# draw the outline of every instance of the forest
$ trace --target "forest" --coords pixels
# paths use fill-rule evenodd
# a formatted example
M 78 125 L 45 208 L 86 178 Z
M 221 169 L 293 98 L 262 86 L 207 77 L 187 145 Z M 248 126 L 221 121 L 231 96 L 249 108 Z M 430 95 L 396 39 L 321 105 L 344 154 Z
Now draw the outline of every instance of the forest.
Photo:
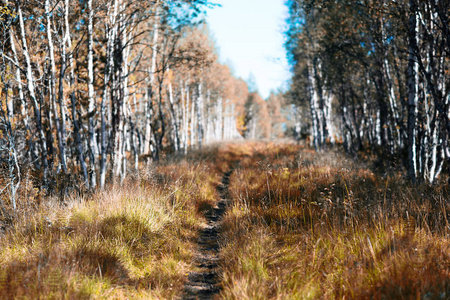
M 251 79 L 242 79 L 220 55 L 220 50 L 205 18 L 206 11 L 220 8 L 224 1 L 193 0 L 0 0 L 0 299 L 449 299 L 450 287 L 450 2 L 441 0 L 354 1 L 344 0 L 283 0 L 286 12 L 282 31 L 291 77 L 287 84 L 264 99 Z
M 15 194 L 21 181 L 20 174 L 29 171 L 43 183 L 41 187 L 49 191 L 76 183 L 84 189 L 104 188 L 106 181 L 124 180 L 130 168 L 137 170 L 139 159 L 158 161 L 162 153 L 186 153 L 188 149 L 201 148 L 204 143 L 247 136 L 269 135 L 267 126 L 256 133 L 255 124 L 251 133 L 247 128 L 252 121 L 256 124 L 258 117 L 251 117 L 252 110 L 267 110 L 267 105 L 255 91 L 250 91 L 244 80 L 234 77 L 227 66 L 219 63 L 214 44 L 206 28 L 198 17 L 208 2 L 202 1 L 48 1 L 11 2 L 3 4 L 2 13 L 2 112 L 2 165 L 9 169 L 11 204 L 15 208 Z
M 433 183 L 442 172 L 449 174 L 450 161 L 449 140 L 450 129 L 449 62 L 450 55 L 449 6 L 447 1 L 315 1 L 295 1 L 287 1 L 289 12 L 286 47 L 293 67 L 292 87 L 288 93 L 298 111 L 309 110 L 307 122 L 300 112 L 296 129 L 297 135 L 308 122 L 312 143 L 315 149 L 327 148 L 327 144 L 341 143 L 347 152 L 353 153 L 369 148 L 382 157 L 397 157 L 405 168 L 411 181 Z

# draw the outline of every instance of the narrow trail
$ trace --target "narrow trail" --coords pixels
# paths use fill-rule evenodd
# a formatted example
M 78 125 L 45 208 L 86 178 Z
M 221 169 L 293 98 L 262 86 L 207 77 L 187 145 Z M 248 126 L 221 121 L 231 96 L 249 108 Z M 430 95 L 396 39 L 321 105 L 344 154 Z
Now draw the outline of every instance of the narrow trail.
M 185 285 L 184 290 L 183 300 L 198 299 L 211 299 L 220 292 L 220 270 L 219 266 L 220 254 L 219 236 L 220 228 L 220 222 L 230 203 L 228 196 L 228 190 L 230 179 L 233 169 L 229 169 L 223 176 L 220 184 L 217 189 L 219 194 L 219 200 L 216 207 L 213 207 L 204 213 L 207 223 L 199 232 L 197 241 L 198 249 L 198 253 L 196 257 L 197 267 L 201 270 L 198 272 L 191 272 L 188 276 L 188 281 Z

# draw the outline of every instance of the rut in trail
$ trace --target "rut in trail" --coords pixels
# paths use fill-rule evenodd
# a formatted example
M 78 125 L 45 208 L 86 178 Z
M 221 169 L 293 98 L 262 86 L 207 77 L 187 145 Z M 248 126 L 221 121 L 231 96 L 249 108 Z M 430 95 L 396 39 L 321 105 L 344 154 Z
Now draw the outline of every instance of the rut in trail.
M 206 226 L 199 231 L 199 235 L 197 241 L 198 249 L 198 253 L 196 257 L 197 265 L 200 270 L 199 272 L 191 272 L 188 276 L 188 281 L 185 286 L 182 299 L 186 300 L 191 299 L 211 299 L 220 292 L 220 281 L 219 256 L 220 248 L 218 240 L 219 236 L 220 222 L 230 202 L 228 198 L 228 190 L 230 178 L 233 170 L 231 169 L 223 175 L 221 184 L 218 189 L 220 199 L 217 203 L 217 207 L 213 207 L 204 213 L 207 222 Z

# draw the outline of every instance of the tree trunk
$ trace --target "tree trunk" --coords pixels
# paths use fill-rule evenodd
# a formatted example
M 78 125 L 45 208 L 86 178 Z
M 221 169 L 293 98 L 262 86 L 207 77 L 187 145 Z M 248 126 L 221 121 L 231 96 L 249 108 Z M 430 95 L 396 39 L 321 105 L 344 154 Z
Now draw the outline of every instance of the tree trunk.
M 22 118 L 26 132 L 26 136 L 29 144 L 29 150 L 28 148 L 30 162 L 33 162 L 36 168 L 40 168 L 39 167 L 38 159 L 34 155 L 34 151 L 35 147 L 31 130 L 27 106 L 24 96 L 21 75 L 20 70 L 17 66 L 15 69 L 15 77 L 17 82 L 18 88 L 19 98 L 21 105 L 21 110 Z M 13 35 L 12 29 L 10 29 L 10 37 L 11 49 L 13 53 L 13 58 L 16 65 L 19 66 L 19 63 Z
M 319 99 L 318 94 L 316 88 L 316 79 L 314 73 L 313 62 L 311 62 L 311 59 L 308 59 L 308 81 L 310 96 L 310 108 L 312 123 L 312 138 L 311 142 L 315 149 L 315 150 L 319 150 L 321 147 L 321 137 L 319 127 L 319 120 L 318 113 L 319 107 L 318 103 Z
M 96 143 L 94 128 L 95 105 L 94 82 L 94 76 L 93 53 L 93 23 L 94 13 L 92 4 L 92 0 L 87 0 L 88 8 L 88 20 L 87 31 L 88 53 L 88 71 L 88 126 L 90 155 L 90 159 L 91 165 L 90 164 L 91 174 L 91 187 L 94 188 L 96 187 L 96 158 L 98 154 Z
M 153 115 L 153 104 L 155 87 L 154 86 L 155 82 L 155 78 L 157 57 L 158 46 L 159 28 L 159 18 L 157 17 L 158 11 L 157 9 L 155 13 L 156 14 L 153 27 L 153 36 L 152 55 L 151 68 L 149 74 L 150 81 L 148 87 L 148 98 L 146 118 L 145 136 L 144 155 L 150 155 L 151 153 L 150 144 L 151 146 L 151 137 L 153 136 L 153 132 L 151 124 Z
M 46 137 L 42 126 L 42 122 L 40 106 L 36 97 L 34 82 L 35 82 L 32 70 L 31 62 L 29 54 L 28 49 L 25 30 L 20 2 L 16 0 L 19 19 L 20 32 L 22 41 L 22 46 L 23 54 L 26 64 L 26 73 L 27 85 L 29 92 L 34 111 L 36 125 L 40 141 L 41 149 L 41 154 L 43 174 L 43 182 L 45 188 L 47 185 L 48 173 L 47 144 Z
M 185 91 L 186 98 L 185 107 L 184 113 L 185 115 L 184 134 L 185 138 L 185 146 L 184 150 L 186 155 L 188 150 L 189 144 L 189 115 L 190 99 L 189 87 L 186 81 L 184 87 Z
M 179 118 L 177 111 L 175 107 L 173 92 L 172 84 L 169 80 L 168 86 L 169 98 L 169 107 L 171 114 L 171 123 L 173 132 L 174 144 L 174 149 L 177 153 L 180 149 L 180 145 L 179 130 L 177 121 Z
M 408 85 L 408 177 L 415 183 L 417 179 L 417 165 L 416 142 L 416 117 L 417 95 L 418 69 L 416 61 L 417 57 L 415 53 L 417 46 L 417 25 L 416 14 L 417 6 L 414 0 L 410 0 L 410 12 L 408 32 L 409 44 L 408 48 L 409 52 L 407 75 Z
M 80 128 L 77 115 L 77 109 L 75 91 L 72 91 L 70 95 L 72 107 L 72 118 L 74 135 L 74 139 L 76 151 L 80 165 L 83 176 L 84 181 L 86 188 L 90 189 L 88 174 L 84 158 L 83 147 L 81 138 L 80 133 Z M 72 44 L 70 35 L 69 18 L 69 10 L 70 0 L 65 0 L 65 32 L 64 43 L 67 43 L 70 52 L 72 48 Z M 69 56 L 65 51 L 63 55 L 67 55 L 66 62 L 68 61 L 70 70 L 69 88 L 73 88 L 75 84 L 74 66 L 73 57 L 71 54 Z
M 196 144 L 195 133 L 196 118 L 195 117 L 195 106 L 196 102 L 194 102 L 195 97 L 195 93 L 193 93 L 192 98 L 191 108 L 190 127 L 190 139 L 191 145 L 190 143 L 191 148 Z
M 55 121 L 56 130 L 59 153 L 60 164 L 64 173 L 67 173 L 65 149 L 63 142 L 62 132 L 61 128 L 61 124 L 57 107 L 56 98 L 56 69 L 54 51 L 54 47 L 52 35 L 52 27 L 51 20 L 50 5 L 49 0 L 45 0 L 46 29 L 50 62 L 50 73 L 49 71 L 50 94 L 51 104 Z M 63 64 L 61 67 L 61 72 L 63 72 Z
M 131 37 L 131 31 L 127 32 L 124 22 L 123 16 L 121 20 L 121 25 L 122 29 L 120 31 L 122 35 L 122 49 L 123 62 L 122 67 L 120 73 L 120 88 L 122 92 L 121 112 L 122 116 L 119 124 L 121 140 L 118 146 L 119 147 L 118 158 L 118 169 L 117 174 L 121 173 L 121 181 L 123 182 L 126 176 L 127 162 L 126 152 L 127 146 L 127 134 L 128 128 L 127 119 L 127 112 L 126 108 L 128 104 L 129 99 L 128 76 L 129 68 L 129 64 L 128 60 L 131 49 L 129 44 L 132 44 Z M 130 26 L 132 29 L 133 25 Z
M 223 101 L 222 97 L 219 97 L 217 101 L 216 115 L 215 113 L 216 118 L 215 127 L 215 141 L 222 140 L 223 136 Z
M 113 7 L 111 9 L 111 4 L 108 5 L 108 9 L 109 21 L 106 27 L 106 31 L 107 35 L 106 40 L 107 40 L 106 53 L 106 62 L 104 78 L 104 83 L 102 95 L 101 106 L 101 149 L 100 172 L 100 186 L 103 190 L 105 185 L 106 179 L 106 167 L 107 145 L 108 136 L 106 130 L 106 116 L 107 112 L 106 110 L 108 91 L 108 86 L 110 82 L 111 73 L 114 68 L 114 59 L 113 55 L 114 49 L 114 41 L 116 37 L 116 19 L 118 7 L 117 6 L 117 0 L 116 0 Z
M 203 137 L 204 132 L 203 115 L 203 101 L 202 88 L 202 84 L 201 81 L 198 85 L 198 91 L 196 107 L 197 121 L 198 121 L 197 130 L 197 136 L 199 149 L 203 148 L 202 147 Z

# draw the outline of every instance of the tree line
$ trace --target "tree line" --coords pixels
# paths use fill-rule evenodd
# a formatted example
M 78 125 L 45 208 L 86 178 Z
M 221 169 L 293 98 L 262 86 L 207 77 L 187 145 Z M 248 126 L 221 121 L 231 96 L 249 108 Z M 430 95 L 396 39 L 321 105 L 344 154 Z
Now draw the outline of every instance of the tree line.
M 372 149 L 383 157 L 401 157 L 409 178 L 414 182 L 424 182 L 433 183 L 442 172 L 450 174 L 450 81 L 449 71 L 450 63 L 450 2 L 438 0 L 363 1 L 289 0 L 285 2 L 289 10 L 285 45 L 292 65 L 293 77 L 287 97 L 294 106 L 296 123 L 295 132 L 298 137 L 304 131 L 310 129 L 312 145 L 317 149 L 324 149 L 329 145 L 340 141 L 348 152 L 355 152 L 365 149 Z
M 15 195 L 19 187 L 24 169 L 32 169 L 37 182 L 47 189 L 60 177 L 76 178 L 88 189 L 103 188 L 107 181 L 123 180 L 130 169 L 137 169 L 139 160 L 157 161 L 164 152 L 186 153 L 188 149 L 201 147 L 206 143 L 239 137 L 249 132 L 248 125 L 254 118 L 247 116 L 248 108 L 257 106 L 252 99 L 260 97 L 256 92 L 250 93 L 246 82 L 234 76 L 228 66 L 219 62 L 216 48 L 207 29 L 200 20 L 204 9 L 210 4 L 205 0 L 178 0 L 174 1 L 152 0 L 78 0 L 4 1 L 0 2 L 1 49 L 0 80 L 1 164 L 4 184 L 1 193 L 10 193 L 12 207 L 16 208 Z

